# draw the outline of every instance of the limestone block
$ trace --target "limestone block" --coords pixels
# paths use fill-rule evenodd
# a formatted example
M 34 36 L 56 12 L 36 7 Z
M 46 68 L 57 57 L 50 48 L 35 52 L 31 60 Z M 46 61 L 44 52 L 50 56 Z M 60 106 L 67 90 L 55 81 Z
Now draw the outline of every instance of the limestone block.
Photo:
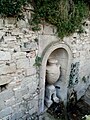
M 0 112 L 0 118 L 2 118 L 9 115 L 13 113 L 13 111 L 11 107 L 8 107 L 6 108 L 1 111 Z
M 21 41 L 24 42 L 28 42 L 28 38 L 22 38 Z
M 35 67 L 31 67 L 27 69 L 26 70 L 26 76 L 30 76 L 31 75 L 36 74 L 36 68 Z
M 38 85 L 38 81 L 31 80 L 33 81 L 31 83 L 27 83 L 29 84 L 27 85 L 29 89 L 29 93 L 31 93 L 31 94 L 36 92 L 37 90 Z M 36 77 L 36 79 L 37 79 L 37 78 Z M 33 87 L 32 88 L 32 86 L 33 86 Z
M 16 98 L 17 103 L 22 101 L 22 95 L 20 91 L 20 88 L 16 87 L 18 88 L 14 88 L 13 90 L 15 95 L 15 100 Z
M 5 36 L 3 37 L 5 42 L 10 41 L 16 41 L 16 37 L 14 36 Z
M 23 59 L 18 59 L 16 63 L 17 65 L 18 70 L 19 69 L 24 68 L 29 68 L 30 64 L 29 66 L 29 59 L 27 58 Z
M 29 89 L 28 91 L 28 87 L 23 87 L 25 88 L 18 89 L 14 89 L 16 101 L 21 102 L 22 100 L 22 96 L 23 96 L 28 93 Z
M 4 64 L 0 65 L 0 75 L 9 74 L 7 73 L 12 73 L 16 72 L 16 67 L 15 63 L 11 63 L 13 64 L 7 65 Z
M 15 112 L 15 117 L 16 119 L 15 120 L 20 120 L 20 118 L 22 118 L 24 114 L 25 111 L 24 112 L 19 109 Z M 13 118 L 14 119 L 14 118 Z M 21 120 L 22 120 L 22 119 Z
M 11 34 L 12 36 L 16 36 L 20 34 L 20 30 L 17 28 L 13 29 L 13 30 Z
M 5 100 L 5 105 L 9 107 L 10 106 L 14 105 L 15 103 L 15 97 L 13 96 L 14 97 L 9 98 L 11 99 Z
M 0 111 L 5 108 L 4 100 L 0 100 Z
M 21 87 L 24 87 L 28 85 L 29 84 L 31 84 L 32 87 L 32 82 L 34 75 L 32 76 L 28 76 L 24 78 L 23 79 L 21 85 Z
M 14 92 L 11 90 L 8 89 L 0 93 L 0 101 L 1 101 L 7 100 L 14 96 Z
M 29 112 L 30 116 L 31 115 L 36 112 L 38 111 L 38 96 L 36 96 L 31 102 L 32 106 L 31 104 L 32 108 L 30 111 L 29 109 Z
M 27 34 L 23 36 L 26 38 L 31 38 L 32 36 L 32 34 Z
M 37 48 L 37 43 L 35 42 L 24 42 L 22 45 L 21 50 L 23 51 L 27 51 L 36 50 Z
M 12 120 L 11 115 L 7 115 L 9 116 L 4 117 L 2 120 Z
M 12 59 L 17 59 L 26 58 L 26 52 L 17 52 L 12 54 Z
M 33 67 L 35 63 L 35 59 L 36 57 L 32 58 L 30 58 L 30 66 Z
M 17 24 L 19 28 L 26 28 L 27 26 L 26 27 L 26 22 L 23 20 L 19 20 Z
M 5 32 L 1 31 L 0 32 L 0 40 L 5 34 Z
M 0 51 L 0 60 L 11 60 L 11 56 L 10 52 L 8 52 Z
M 10 83 L 10 82 L 12 79 L 13 78 L 9 75 L 5 75 L 7 76 L 0 76 L 0 85 L 4 85 Z

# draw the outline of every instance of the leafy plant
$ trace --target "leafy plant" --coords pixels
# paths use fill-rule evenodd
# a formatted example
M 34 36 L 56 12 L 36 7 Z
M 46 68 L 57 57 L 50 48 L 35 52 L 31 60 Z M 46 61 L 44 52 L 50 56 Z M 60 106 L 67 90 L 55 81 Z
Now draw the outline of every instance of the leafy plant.
M 78 29 L 78 31 L 82 31 L 81 27 L 82 25 L 82 20 L 88 17 L 89 11 L 87 3 L 86 5 L 86 0 L 51 0 L 53 1 L 49 0 L 34 0 L 34 13 L 32 15 L 32 20 L 31 25 L 35 27 L 33 28 L 39 28 L 37 27 L 41 22 L 42 24 L 44 20 L 45 21 L 56 26 L 57 30 L 58 36 L 62 38 L 65 36 L 67 36 L 74 32 Z
M 56 26 L 57 30 L 58 36 L 62 38 L 65 36 L 68 36 L 77 30 L 80 34 L 82 31 L 82 20 L 83 20 L 88 17 L 89 13 L 90 2 L 87 0 L 0 0 L 0 15 L 2 16 L 11 17 L 16 17 L 22 19 L 24 19 L 24 17 L 23 13 L 25 9 L 24 9 L 27 4 L 27 7 L 30 3 L 32 5 L 34 9 L 33 8 L 31 15 L 32 13 L 32 19 L 28 21 L 32 27 L 33 32 L 34 31 L 36 31 L 40 30 L 40 24 L 44 24 L 45 22 L 45 21 L 55 26 Z
M 26 0 L 0 0 L 0 12 L 1 16 L 11 17 L 16 16 L 14 17 L 20 16 L 18 17 L 23 16 L 23 6 L 25 6 L 26 5 L 28 1 Z
M 41 66 L 42 58 L 38 56 L 36 56 L 35 62 L 34 66 L 40 67 Z

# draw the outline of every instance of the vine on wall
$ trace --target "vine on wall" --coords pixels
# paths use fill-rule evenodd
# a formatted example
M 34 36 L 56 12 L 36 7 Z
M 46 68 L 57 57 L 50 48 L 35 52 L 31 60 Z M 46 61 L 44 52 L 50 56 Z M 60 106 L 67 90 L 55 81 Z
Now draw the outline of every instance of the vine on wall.
M 83 20 L 88 17 L 89 13 L 89 7 L 87 3 L 88 2 L 89 4 L 88 0 L 0 0 L 0 14 L 3 16 L 8 16 L 6 17 L 13 16 L 19 17 L 23 18 L 23 11 L 24 6 L 29 4 L 30 3 L 33 7 L 34 8 L 32 14 L 32 19 L 29 21 L 31 26 L 32 26 L 32 30 L 39 30 L 39 24 L 43 24 L 45 21 L 55 26 L 56 26 L 57 30 L 58 36 L 62 38 L 69 35 L 77 30 L 79 31 L 77 32 L 82 32 L 82 20 Z

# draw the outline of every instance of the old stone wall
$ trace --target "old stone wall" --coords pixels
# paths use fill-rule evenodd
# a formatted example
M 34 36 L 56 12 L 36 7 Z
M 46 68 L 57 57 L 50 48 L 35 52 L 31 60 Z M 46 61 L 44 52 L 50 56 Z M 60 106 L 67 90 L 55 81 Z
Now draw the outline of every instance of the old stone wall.
M 77 91 L 77 99 L 80 99 L 81 96 L 83 96 L 87 88 L 90 83 L 90 22 L 89 20 L 85 20 L 83 23 L 83 29 L 84 29 L 83 33 L 79 33 L 77 32 L 68 37 L 66 37 L 62 40 L 56 36 L 56 31 L 54 27 L 50 25 L 46 24 L 42 29 L 39 34 L 39 55 L 43 56 L 46 55 L 46 56 L 49 55 L 49 51 L 48 53 L 50 47 L 53 48 L 55 48 L 55 45 L 56 43 L 60 45 L 60 49 L 64 48 L 66 51 L 65 45 L 69 47 L 71 52 L 72 53 L 68 54 L 68 59 L 70 59 L 71 59 L 69 63 L 69 69 L 65 68 L 64 68 L 67 74 L 65 79 L 57 84 L 57 86 L 59 85 L 61 90 L 59 91 L 64 101 L 66 95 L 66 91 L 68 91 L 68 87 L 70 89 L 74 88 L 75 91 Z M 55 51 L 57 52 L 54 52 L 55 50 L 51 52 L 53 53 L 51 54 L 56 53 L 52 56 L 56 59 L 57 57 L 58 59 L 57 54 L 59 55 L 58 50 Z M 64 64 L 68 64 L 66 63 L 65 63 L 64 59 L 61 59 L 61 63 L 60 61 L 61 66 L 61 70 L 62 72 L 62 67 L 66 65 Z M 45 73 L 43 71 L 45 70 L 45 66 L 44 68 L 42 67 L 41 69 L 41 74 Z M 62 57 L 66 54 L 62 52 Z M 42 78 L 42 74 L 41 77 L 41 81 L 43 81 Z M 68 49 L 67 52 L 68 53 L 69 53 Z M 44 86 L 42 83 L 41 86 L 43 85 Z M 67 88 L 65 87 L 66 85 L 67 87 Z M 68 76 L 68 80 L 67 78 Z M 70 58 L 69 57 L 70 55 Z
M 27 27 L 23 25 L 22 27 L 21 24 L 22 23 L 17 22 L 19 23 L 15 24 L 15 20 L 11 18 L 12 19 L 4 19 L 6 20 L 0 19 L 0 120 L 18 120 L 22 118 L 24 120 L 34 113 L 37 113 L 38 111 L 38 81 L 39 81 L 37 72 L 36 71 L 36 66 L 34 66 L 35 62 L 35 59 L 37 55 L 38 50 L 38 46 L 36 41 L 35 40 L 37 37 L 38 36 Z
M 53 53 L 53 57 L 56 53 L 58 53 L 55 57 L 55 58 L 59 56 L 60 54 L 63 59 L 63 56 L 67 55 L 66 59 L 69 59 L 69 68 L 64 68 L 67 73 L 67 78 L 61 83 L 60 84 L 61 89 L 60 94 L 65 95 L 66 96 L 68 87 L 73 87 L 77 91 L 78 99 L 84 94 L 86 89 L 90 83 L 90 21 L 86 20 L 84 26 L 83 26 L 85 31 L 82 34 L 76 33 L 68 37 L 66 37 L 62 40 L 56 36 L 56 29 L 52 26 L 47 24 L 43 25 L 41 25 L 41 30 L 37 32 L 33 32 L 30 28 L 29 24 L 25 21 L 22 20 L 17 22 L 12 18 L 8 19 L 0 19 L 0 120 L 24 120 L 28 118 L 32 117 L 32 114 L 37 114 L 44 111 L 44 106 L 45 84 L 45 71 L 46 71 L 45 67 L 46 63 L 44 65 L 44 59 L 43 61 L 44 55 L 48 58 L 48 51 L 52 51 L 52 54 L 54 49 L 53 49 L 55 45 L 59 46 L 60 44 L 60 48 L 59 50 L 55 49 L 57 51 Z M 37 66 L 37 64 L 35 64 L 36 56 L 38 56 L 42 58 L 43 64 L 41 62 L 40 71 L 38 71 Z M 61 67 L 67 64 L 66 62 L 61 59 Z M 64 50 L 62 49 L 68 50 L 63 54 Z

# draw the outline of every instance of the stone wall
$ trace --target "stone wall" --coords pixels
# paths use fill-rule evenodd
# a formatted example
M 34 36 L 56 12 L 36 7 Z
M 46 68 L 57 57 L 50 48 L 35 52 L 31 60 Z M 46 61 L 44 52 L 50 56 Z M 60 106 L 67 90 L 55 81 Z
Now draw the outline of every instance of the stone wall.
M 11 18 L 12 19 L 6 19 L 4 20 L 0 19 L 0 120 L 18 120 L 22 118 L 24 120 L 26 120 L 26 116 L 28 119 L 28 115 L 30 117 L 33 113 L 37 113 L 38 111 L 38 80 L 39 82 L 38 75 L 36 70 L 36 66 L 34 66 L 35 62 L 35 59 L 37 55 L 38 50 L 38 46 L 36 41 L 34 40 L 37 38 L 37 34 L 36 34 L 30 30 L 29 30 L 28 26 L 26 29 L 26 26 L 21 26 L 20 21 L 16 24 L 14 24 L 15 22 L 15 20 Z
M 65 95 L 66 90 L 65 90 L 63 85 L 67 85 L 66 86 L 68 90 L 68 84 L 70 88 L 72 85 L 77 92 L 78 98 L 78 99 L 84 94 L 86 89 L 90 83 L 90 23 L 87 19 L 83 27 L 84 27 L 85 32 L 81 34 L 75 33 L 72 35 L 63 39 L 63 41 L 58 38 L 56 34 L 56 30 L 53 26 L 46 24 L 43 27 L 41 24 L 41 30 L 37 32 L 35 32 L 31 31 L 29 24 L 25 21 L 22 20 L 17 22 L 13 19 L 11 17 L 8 21 L 8 19 L 2 20 L 4 19 L 0 19 L 0 120 L 24 120 L 28 118 L 32 117 L 32 114 L 37 114 L 43 111 L 44 107 L 45 82 L 45 79 L 43 79 L 43 69 L 45 72 L 45 67 L 46 63 L 44 64 L 41 63 L 40 70 L 40 80 L 39 78 L 37 66 L 34 66 L 36 57 L 37 56 L 41 57 L 43 62 L 44 55 L 46 54 L 47 55 L 48 50 L 51 46 L 55 46 L 56 42 L 62 49 L 64 45 L 65 46 L 67 47 L 71 50 L 69 52 L 67 48 L 67 52 L 70 57 L 68 73 L 67 77 L 61 86 L 62 90 L 61 94 L 66 96 L 67 92 Z M 61 64 L 64 66 L 64 62 L 62 60 Z M 59 52 L 58 50 L 58 54 L 59 56 Z M 62 55 L 63 57 L 63 52 Z
M 56 29 L 51 25 L 46 24 L 41 30 L 39 33 L 39 55 L 42 56 L 43 59 L 46 63 L 44 56 L 49 58 L 50 54 L 52 53 L 57 49 L 55 47 L 57 42 L 58 45 L 59 43 L 60 49 L 64 48 L 67 52 L 68 54 L 68 58 L 70 55 L 69 69 L 66 68 L 65 71 L 67 72 L 66 79 L 63 79 L 65 80 L 58 83 L 56 84 L 59 85 L 61 90 L 59 92 L 64 101 L 66 98 L 66 92 L 70 92 L 68 90 L 68 88 L 72 89 L 73 87 L 76 92 L 77 90 L 77 99 L 80 99 L 81 96 L 83 96 L 87 88 L 90 83 L 90 22 L 89 20 L 85 20 L 83 23 L 83 26 L 84 32 L 80 34 L 81 33 L 77 33 L 77 32 L 68 37 L 66 37 L 62 40 L 56 36 L 58 35 L 54 34 L 56 33 Z M 42 80 L 42 74 L 45 75 L 44 71 L 45 71 L 46 68 L 42 66 L 41 69 L 41 82 L 44 81 L 44 77 Z M 62 71 L 62 66 L 65 66 L 63 65 L 67 64 L 63 59 L 61 62 L 61 69 Z M 54 58 L 58 58 L 57 56 L 58 52 L 55 52 L 55 54 L 56 54 Z M 50 49 L 51 49 L 55 48 L 53 52 L 53 49 L 51 53 L 50 53 Z M 68 50 L 66 50 L 65 45 L 70 49 Z M 62 56 L 66 55 L 63 52 L 62 51 Z M 42 86 L 46 85 L 42 83 L 41 86 Z M 44 65 L 47 63 L 43 64 Z M 71 50 L 71 54 L 70 52 Z M 43 95 L 43 92 L 42 93 Z

